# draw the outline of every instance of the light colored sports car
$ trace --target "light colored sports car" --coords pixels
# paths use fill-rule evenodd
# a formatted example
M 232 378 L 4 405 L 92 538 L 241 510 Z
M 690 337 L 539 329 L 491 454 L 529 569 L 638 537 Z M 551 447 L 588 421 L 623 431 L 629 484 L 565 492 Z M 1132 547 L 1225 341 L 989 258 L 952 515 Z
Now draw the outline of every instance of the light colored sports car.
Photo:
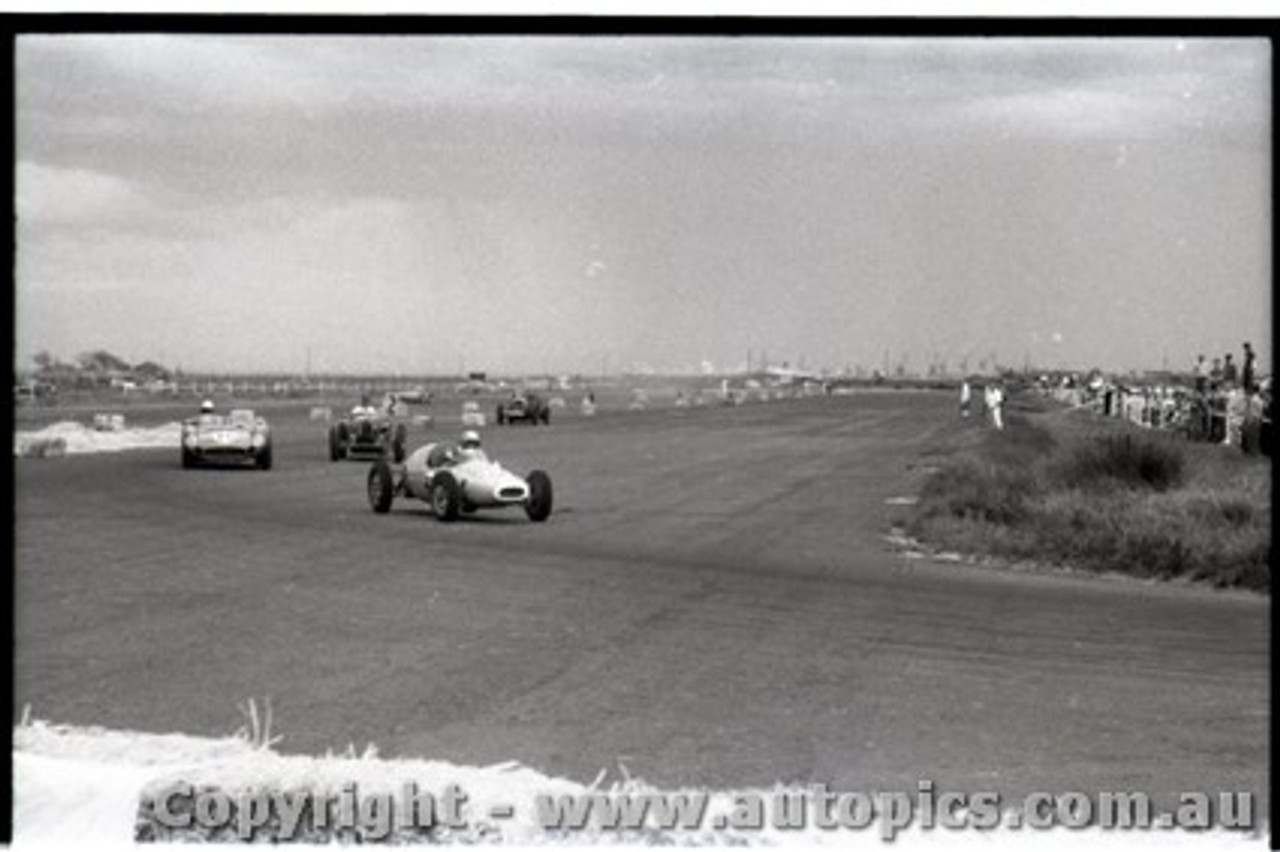
M 550 477 L 539 469 L 522 478 L 493 461 L 480 449 L 466 449 L 453 442 L 429 443 L 410 454 L 403 465 L 392 465 L 382 458 L 375 462 L 368 475 L 368 498 L 373 511 L 380 514 L 388 512 L 396 496 L 417 498 L 429 504 L 438 520 L 451 523 L 462 513 L 470 513 L 483 508 L 522 507 L 531 521 L 544 522 L 552 511 L 553 494 Z
M 186 420 L 182 425 L 181 448 L 182 467 L 190 468 L 202 463 L 249 463 L 263 470 L 272 468 L 272 446 L 270 430 L 266 421 L 249 409 L 234 409 L 226 417 L 208 413 Z

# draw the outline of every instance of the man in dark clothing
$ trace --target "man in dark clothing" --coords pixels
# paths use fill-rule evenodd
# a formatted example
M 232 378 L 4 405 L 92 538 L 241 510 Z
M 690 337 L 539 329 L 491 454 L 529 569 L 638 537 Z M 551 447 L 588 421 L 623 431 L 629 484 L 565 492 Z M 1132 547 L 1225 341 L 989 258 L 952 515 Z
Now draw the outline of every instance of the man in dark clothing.
M 1244 357 L 1242 371 L 1241 375 L 1242 383 L 1246 393 L 1252 393 L 1255 389 L 1255 363 L 1256 357 L 1250 342 L 1244 342 L 1243 346 L 1244 352 Z
M 1230 353 L 1225 354 L 1222 369 L 1222 383 L 1229 386 L 1234 386 L 1238 378 L 1237 368 L 1233 360 L 1233 355 Z
M 1216 390 L 1219 385 L 1222 381 L 1223 376 L 1221 362 L 1221 358 L 1213 358 L 1212 365 L 1209 374 L 1209 390 Z

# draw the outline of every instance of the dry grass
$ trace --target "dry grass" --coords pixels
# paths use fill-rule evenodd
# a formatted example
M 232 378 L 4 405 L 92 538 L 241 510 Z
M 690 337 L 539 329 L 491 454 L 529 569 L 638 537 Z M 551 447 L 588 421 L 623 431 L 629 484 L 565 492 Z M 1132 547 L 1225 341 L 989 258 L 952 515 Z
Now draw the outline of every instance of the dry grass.
M 1007 431 L 959 438 L 968 445 L 956 452 L 926 483 L 908 530 L 917 538 L 945 549 L 1100 572 L 1115 572 L 1147 578 L 1182 578 L 1224 587 L 1240 587 L 1263 591 L 1270 590 L 1270 460 L 1245 457 L 1234 449 L 1186 443 L 1110 421 L 1095 420 L 1081 413 L 1029 411 L 1011 416 Z

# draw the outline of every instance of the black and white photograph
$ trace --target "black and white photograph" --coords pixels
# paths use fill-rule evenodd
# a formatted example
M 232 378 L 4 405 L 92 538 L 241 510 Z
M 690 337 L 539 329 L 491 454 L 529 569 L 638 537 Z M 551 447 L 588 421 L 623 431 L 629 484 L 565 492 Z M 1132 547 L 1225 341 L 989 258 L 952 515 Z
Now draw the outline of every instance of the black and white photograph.
M 1261 849 L 1270 832 L 1273 213 L 1273 42 L 1249 27 L 986 27 L 620 18 L 547 26 L 524 20 L 225 18 L 13 19 L 13 838 L 18 847 L 211 842 L 1034 849 Z

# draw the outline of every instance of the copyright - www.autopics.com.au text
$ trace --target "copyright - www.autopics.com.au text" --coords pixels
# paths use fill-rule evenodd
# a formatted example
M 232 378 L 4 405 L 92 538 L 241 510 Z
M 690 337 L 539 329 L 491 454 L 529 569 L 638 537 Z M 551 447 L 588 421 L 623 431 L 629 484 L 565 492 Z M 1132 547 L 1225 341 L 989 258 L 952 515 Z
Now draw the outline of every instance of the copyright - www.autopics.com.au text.
M 874 831 L 887 842 L 903 831 L 1083 828 L 1130 830 L 1215 829 L 1254 830 L 1257 818 L 1255 796 L 1248 792 L 1183 792 L 1162 806 L 1148 793 L 1129 791 L 1031 793 L 1013 800 L 995 792 L 963 792 L 938 789 L 932 781 L 921 780 L 914 791 L 834 791 L 823 785 L 755 792 L 628 792 L 534 793 L 523 801 L 475 803 L 462 787 L 453 783 L 432 791 L 410 781 L 396 791 L 362 792 L 354 782 L 329 790 L 247 788 L 233 792 L 217 787 L 178 782 L 144 798 L 135 834 L 138 840 L 169 840 L 187 836 L 248 841 L 332 838 L 379 842 L 412 835 L 431 836 L 444 832 L 462 835 L 501 832 L 503 823 L 520 822 L 526 830 L 547 835 L 652 832 L 684 834 L 824 831 Z

